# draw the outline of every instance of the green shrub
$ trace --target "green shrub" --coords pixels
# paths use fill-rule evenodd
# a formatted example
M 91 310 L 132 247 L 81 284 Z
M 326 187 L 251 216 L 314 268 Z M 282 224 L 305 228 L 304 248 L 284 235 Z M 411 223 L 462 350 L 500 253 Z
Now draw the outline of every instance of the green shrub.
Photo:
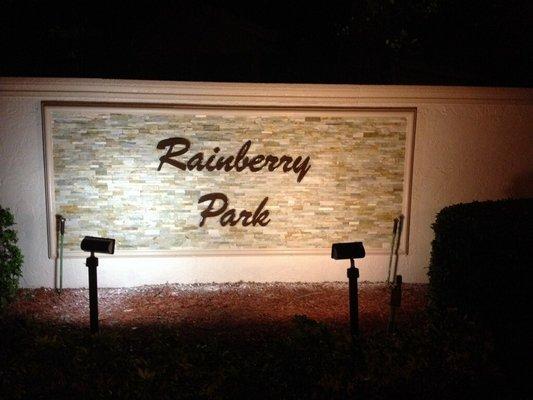
M 435 232 L 429 269 L 429 287 L 430 303 L 433 309 L 439 311 L 454 309 L 465 316 L 473 317 L 493 327 L 524 322 L 530 313 L 528 308 L 530 296 L 529 291 L 531 272 L 530 253 L 533 249 L 531 230 L 533 226 L 532 213 L 533 199 L 489 201 L 455 205 L 441 209 L 433 226 Z
M 23 261 L 23 257 L 20 250 L 16 244 L 18 240 L 16 233 L 11 227 L 14 225 L 14 217 L 9 209 L 5 209 L 0 206 L 0 311 L 4 309 L 5 307 L 15 294 L 18 287 L 18 281 L 21 274 L 21 268 Z

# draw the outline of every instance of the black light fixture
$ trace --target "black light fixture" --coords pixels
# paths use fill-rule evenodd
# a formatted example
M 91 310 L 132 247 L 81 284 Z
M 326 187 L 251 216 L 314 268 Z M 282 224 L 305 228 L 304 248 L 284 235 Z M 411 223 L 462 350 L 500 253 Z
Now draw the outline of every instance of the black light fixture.
M 115 239 L 85 236 L 81 243 L 81 250 L 92 253 L 86 260 L 86 266 L 88 267 L 89 281 L 89 295 L 90 317 L 90 327 L 91 333 L 97 333 L 99 329 L 98 314 L 97 276 L 96 268 L 98 265 L 98 259 L 93 253 L 114 254 L 115 244 Z
M 365 258 L 366 253 L 362 242 L 349 242 L 347 243 L 336 243 L 332 245 L 332 250 L 331 257 L 336 260 L 345 259 L 350 259 L 350 268 L 347 269 L 347 276 L 349 280 L 349 298 L 350 320 L 350 330 L 353 338 L 359 333 L 358 299 L 358 284 L 359 270 L 355 266 L 354 259 Z

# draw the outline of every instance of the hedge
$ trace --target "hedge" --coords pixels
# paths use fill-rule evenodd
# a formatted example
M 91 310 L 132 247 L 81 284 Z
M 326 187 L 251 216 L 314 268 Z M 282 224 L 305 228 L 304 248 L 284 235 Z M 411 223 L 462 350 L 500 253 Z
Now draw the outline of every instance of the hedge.
M 477 202 L 449 206 L 439 212 L 433 225 L 435 237 L 433 242 L 429 270 L 429 287 L 430 303 L 434 310 L 447 310 L 454 309 L 466 316 L 477 318 L 493 327 L 518 323 L 523 324 L 529 316 L 530 284 L 533 277 L 531 258 L 533 251 L 533 242 L 531 233 L 533 225 L 532 213 L 533 199 L 510 199 L 506 200 Z
M 9 209 L 5 209 L 0 205 L 0 312 L 4 310 L 7 305 L 13 298 L 18 288 L 18 282 L 21 275 L 21 269 L 23 261 L 23 257 L 20 250 L 17 245 L 18 238 L 15 230 L 11 228 L 15 225 L 13 213 L 12 215 Z

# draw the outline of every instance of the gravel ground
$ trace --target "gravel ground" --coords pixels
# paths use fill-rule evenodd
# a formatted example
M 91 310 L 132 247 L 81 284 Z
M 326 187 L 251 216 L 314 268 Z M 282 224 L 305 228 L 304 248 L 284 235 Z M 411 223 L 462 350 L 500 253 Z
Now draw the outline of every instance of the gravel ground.
M 314 283 L 259 283 L 240 282 L 220 284 L 173 284 L 146 286 L 131 288 L 99 288 L 100 326 L 136 329 L 143 326 L 156 324 L 210 327 L 248 325 L 282 325 L 290 321 L 294 315 L 302 315 L 333 326 L 348 326 L 348 291 L 346 282 Z M 54 289 L 21 289 L 16 300 L 9 309 L 9 315 L 31 317 L 37 321 L 51 324 L 84 326 L 89 324 L 88 289 L 65 289 L 59 296 Z M 390 292 L 385 284 L 361 282 L 359 286 L 359 300 L 361 330 L 380 330 L 385 328 L 388 320 Z M 426 303 L 427 284 L 403 284 L 402 306 L 398 315 L 399 324 L 416 321 L 422 318 Z

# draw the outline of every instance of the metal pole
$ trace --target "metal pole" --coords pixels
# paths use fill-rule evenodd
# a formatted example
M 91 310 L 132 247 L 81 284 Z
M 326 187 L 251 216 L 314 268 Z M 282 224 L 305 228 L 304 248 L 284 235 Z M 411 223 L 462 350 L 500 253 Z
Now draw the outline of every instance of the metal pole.
M 393 269 L 392 280 L 393 284 L 394 284 L 396 277 L 398 267 L 399 255 L 399 249 L 401 242 L 401 238 L 403 226 L 403 219 L 404 219 L 403 215 L 401 215 L 397 218 L 399 219 L 397 230 L 397 235 L 395 249 L 394 251 L 395 255 L 394 265 Z
M 64 243 L 65 223 L 66 219 L 61 215 L 57 214 L 56 217 L 56 230 L 57 246 L 56 248 L 57 252 L 54 265 L 55 269 L 55 287 L 58 294 L 60 295 L 62 290 L 63 284 L 63 253 Z M 59 268 L 58 265 L 58 257 L 59 259 Z
M 99 329 L 98 312 L 98 305 L 97 282 L 97 274 L 98 258 L 94 256 L 94 253 L 91 253 L 91 256 L 87 258 L 86 263 L 87 268 L 88 266 L 89 280 L 89 295 L 90 317 L 90 329 L 91 333 L 97 333 Z
M 393 257 L 395 245 L 397 229 L 398 225 L 398 218 L 394 219 L 393 227 L 393 231 L 391 243 L 390 255 L 388 268 L 387 283 L 388 285 L 390 282 L 390 278 L 392 266 Z
M 63 285 L 63 258 L 64 238 L 64 229 L 63 227 L 60 237 L 60 259 L 59 288 L 59 293 L 61 294 L 62 289 Z M 63 225 L 64 226 L 64 222 Z
M 349 291 L 350 325 L 350 329 L 352 337 L 358 335 L 359 331 L 358 301 L 358 284 L 359 270 L 355 268 L 354 259 L 350 259 L 351 263 L 351 267 L 347 271 L 347 276 L 349 280 Z

